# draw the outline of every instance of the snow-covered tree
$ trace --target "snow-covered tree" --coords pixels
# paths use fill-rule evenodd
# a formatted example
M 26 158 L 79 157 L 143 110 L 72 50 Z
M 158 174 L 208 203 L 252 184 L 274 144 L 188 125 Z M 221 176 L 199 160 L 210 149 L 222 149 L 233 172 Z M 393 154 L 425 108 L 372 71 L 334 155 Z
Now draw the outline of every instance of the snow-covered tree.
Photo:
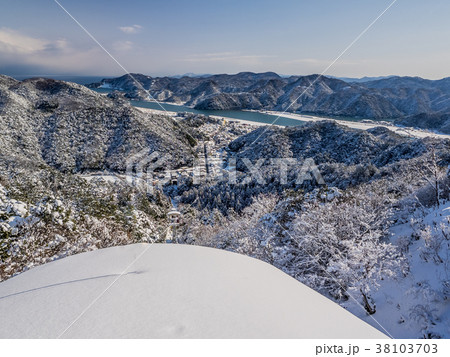
M 321 284 L 312 287 L 330 294 L 336 298 L 347 298 L 356 290 L 361 297 L 364 306 L 369 314 L 373 314 L 376 310 L 371 301 L 370 293 L 378 288 L 380 280 L 396 276 L 402 272 L 402 261 L 400 253 L 392 244 L 385 241 L 389 224 L 390 212 L 382 203 L 383 198 L 372 192 L 353 191 L 352 196 L 340 197 L 327 203 L 306 203 L 302 213 L 296 218 L 288 235 L 291 241 L 291 249 L 289 253 L 292 258 L 287 269 L 292 271 L 296 277 L 308 284 Z
M 432 191 L 434 204 L 439 208 L 443 198 L 448 199 L 448 197 L 443 197 L 446 187 L 445 187 L 446 172 L 447 168 L 439 165 L 439 158 L 434 146 L 431 146 L 430 150 L 425 154 L 425 160 L 422 165 L 418 166 L 419 172 L 426 181 Z

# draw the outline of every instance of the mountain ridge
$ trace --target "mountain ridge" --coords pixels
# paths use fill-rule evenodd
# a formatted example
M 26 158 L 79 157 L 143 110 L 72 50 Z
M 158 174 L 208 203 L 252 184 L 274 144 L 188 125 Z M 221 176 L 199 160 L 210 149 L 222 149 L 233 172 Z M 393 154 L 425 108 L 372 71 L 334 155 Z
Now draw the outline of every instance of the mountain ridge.
M 437 80 L 430 80 L 417 77 L 405 77 L 393 76 L 361 82 L 349 82 L 339 79 L 316 74 L 301 76 L 282 77 L 273 72 L 258 73 L 242 72 L 234 75 L 221 74 L 199 77 L 186 77 L 178 78 L 145 76 L 141 74 L 124 75 L 120 77 L 105 79 L 100 82 L 89 84 L 90 88 L 106 87 L 124 91 L 128 98 L 140 100 L 148 100 L 148 91 L 154 99 L 163 102 L 174 102 L 198 109 L 225 110 L 239 109 L 287 111 L 298 113 L 372 119 L 401 119 L 404 124 L 406 118 L 421 115 L 444 115 L 450 113 L 450 77 Z M 423 128 L 439 130 L 434 121 L 430 120 L 422 125 Z M 143 87 L 137 85 L 134 80 L 138 80 Z M 447 132 L 447 124 L 443 127 Z
M 171 153 L 174 166 L 181 165 L 192 159 L 192 151 L 180 124 L 176 125 L 170 118 L 153 114 L 145 114 L 134 108 L 125 100 L 109 98 L 78 84 L 49 79 L 33 78 L 21 82 L 5 76 L 0 76 L 0 125 L 5 131 L 0 146 L 1 160 L 14 160 L 19 159 L 37 164 L 47 164 L 62 171 L 77 172 L 87 170 L 105 170 L 124 171 L 126 167 L 126 159 L 146 148 L 151 152 L 155 151 Z

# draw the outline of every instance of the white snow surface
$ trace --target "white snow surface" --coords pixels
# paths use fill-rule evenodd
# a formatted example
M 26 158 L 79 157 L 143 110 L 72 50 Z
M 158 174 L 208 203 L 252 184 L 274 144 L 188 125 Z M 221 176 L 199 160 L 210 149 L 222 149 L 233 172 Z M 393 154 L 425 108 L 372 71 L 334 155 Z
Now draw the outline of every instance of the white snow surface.
M 104 249 L 75 255 L 40 266 L 0 283 L 0 338 L 252 338 L 387 338 L 383 334 L 336 304 L 268 264 L 246 256 L 215 249 L 195 246 L 163 244 L 137 244 Z

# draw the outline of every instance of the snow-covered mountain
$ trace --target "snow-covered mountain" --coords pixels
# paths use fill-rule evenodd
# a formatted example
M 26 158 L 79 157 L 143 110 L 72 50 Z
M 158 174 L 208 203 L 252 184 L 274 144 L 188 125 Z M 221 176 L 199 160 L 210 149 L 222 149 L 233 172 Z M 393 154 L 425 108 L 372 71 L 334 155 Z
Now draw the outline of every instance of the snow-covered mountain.
M 11 294 L 40 287 L 29 282 L 35 271 L 77 260 L 60 259 L 76 254 L 115 246 L 171 240 L 180 243 L 212 247 L 241 253 L 269 263 L 371 323 L 379 319 L 393 337 L 448 337 L 448 289 L 449 259 L 445 249 L 448 244 L 448 203 L 450 199 L 450 143 L 448 139 L 399 135 L 383 127 L 374 127 L 365 131 L 341 125 L 334 121 L 311 122 L 299 127 L 286 128 L 248 125 L 195 114 L 159 115 L 136 110 L 116 91 L 105 97 L 79 85 L 44 79 L 32 79 L 21 82 L 2 76 L 0 82 L 0 275 Z M 123 174 L 126 159 L 143 149 L 170 154 L 167 168 L 177 167 L 177 182 L 170 180 L 150 192 Z M 215 82 L 188 77 L 179 80 L 199 98 L 221 97 L 223 87 L 234 90 L 236 77 L 226 76 Z M 274 73 L 258 74 L 242 73 L 239 82 L 265 92 L 256 82 L 273 84 L 274 93 L 283 88 Z M 372 81 L 373 91 L 379 91 L 396 86 L 417 84 L 432 91 L 435 84 L 424 80 L 389 78 L 388 82 Z M 194 181 L 194 171 L 184 165 L 195 158 L 202 164 Z M 173 204 L 180 218 L 174 229 L 168 214 Z M 55 274 L 56 280 L 40 280 L 45 285 L 59 284 L 64 276 Z M 328 80 L 327 88 L 349 85 L 341 81 Z M 281 179 L 278 159 L 285 160 L 285 179 Z M 4 298 L 9 301 L 20 301 L 29 292 Z M 427 282 L 421 269 L 436 275 Z M 173 79 L 165 79 L 161 86 L 168 96 L 167 86 Z M 24 282 L 19 292 L 9 281 Z M 322 85 L 317 91 L 317 98 L 329 90 Z M 147 297 L 148 291 L 137 287 L 136 294 Z M 67 317 L 77 310 L 69 308 L 61 316 Z M 122 248 L 119 255 L 139 252 Z M 129 77 L 121 77 L 122 86 L 129 84 Z M 324 181 L 318 181 L 312 170 L 318 171 Z M 84 271 L 95 286 L 99 281 Z M 315 166 L 302 169 L 307 160 Z M 233 91 L 233 96 L 253 97 Z M 144 267 L 138 272 L 149 277 Z M 444 88 L 448 83 L 444 80 L 438 85 Z M 309 78 L 296 78 L 306 84 Z M 101 252 L 88 256 L 101 258 Z M 236 180 L 227 180 L 231 172 Z M 142 77 L 155 85 L 159 82 Z
M 147 193 L 145 187 L 139 188 L 128 183 L 124 177 L 127 159 L 138 153 L 150 154 L 157 151 L 162 155 L 170 153 L 165 166 L 174 167 L 192 162 L 193 150 L 182 123 L 176 123 L 170 116 L 146 114 L 130 106 L 128 102 L 116 96 L 110 98 L 98 94 L 78 84 L 39 78 L 31 79 L 20 82 L 5 76 L 0 77 L 0 280 L 6 279 L 12 275 L 40 264 L 76 253 L 116 245 L 157 240 L 164 241 L 167 226 L 166 211 L 170 201 L 161 192 Z M 99 174 L 88 179 L 81 176 L 92 172 Z
M 200 78 L 188 77 L 177 78 L 161 77 L 154 78 L 140 74 L 126 75 L 116 78 L 105 79 L 100 82 L 91 84 L 93 88 L 104 86 L 125 91 L 130 98 L 148 99 L 147 89 L 158 101 L 177 102 L 200 109 L 255 109 L 274 110 L 334 116 L 341 116 L 378 119 L 385 118 L 401 118 L 421 114 L 444 114 L 450 112 L 450 94 L 449 79 L 435 80 L 427 80 L 416 77 L 390 77 L 357 82 L 350 82 L 318 75 L 281 77 L 274 72 L 260 73 L 243 72 L 235 75 L 220 74 Z M 133 80 L 139 80 L 140 86 Z
M 124 171 L 126 158 L 148 146 L 149 152 L 158 151 L 163 154 L 170 152 L 174 166 L 184 164 L 192 159 L 192 150 L 181 128 L 174 126 L 170 118 L 156 115 L 146 115 L 132 107 L 125 100 L 113 100 L 92 91 L 78 84 L 39 78 L 31 79 L 20 82 L 5 76 L 0 76 L 0 126 L 3 132 L 0 148 L 2 155 L 0 159 L 8 161 L 20 159 L 33 165 L 46 164 L 63 171 L 108 170 Z

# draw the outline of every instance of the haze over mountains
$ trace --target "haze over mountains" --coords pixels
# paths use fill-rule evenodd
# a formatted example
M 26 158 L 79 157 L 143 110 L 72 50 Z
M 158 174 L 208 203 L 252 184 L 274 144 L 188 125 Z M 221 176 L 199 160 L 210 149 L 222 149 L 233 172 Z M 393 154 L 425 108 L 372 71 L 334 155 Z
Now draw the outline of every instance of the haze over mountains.
M 105 87 L 125 91 L 127 97 L 135 99 L 148 99 L 147 89 L 157 101 L 179 103 L 199 109 L 228 110 L 237 109 L 270 110 L 294 112 L 330 116 L 376 119 L 397 119 L 400 124 L 408 126 L 413 125 L 421 128 L 437 130 L 446 133 L 450 133 L 450 77 L 439 80 L 428 80 L 417 77 L 391 77 L 366 81 L 350 82 L 339 79 L 316 75 L 283 77 L 273 72 L 259 73 L 243 72 L 235 75 L 222 74 L 203 77 L 184 77 L 180 78 L 162 77 L 152 77 L 140 74 L 126 75 L 116 78 L 104 79 L 100 82 L 88 85 L 92 88 Z M 142 86 L 138 86 L 132 77 L 138 80 Z

